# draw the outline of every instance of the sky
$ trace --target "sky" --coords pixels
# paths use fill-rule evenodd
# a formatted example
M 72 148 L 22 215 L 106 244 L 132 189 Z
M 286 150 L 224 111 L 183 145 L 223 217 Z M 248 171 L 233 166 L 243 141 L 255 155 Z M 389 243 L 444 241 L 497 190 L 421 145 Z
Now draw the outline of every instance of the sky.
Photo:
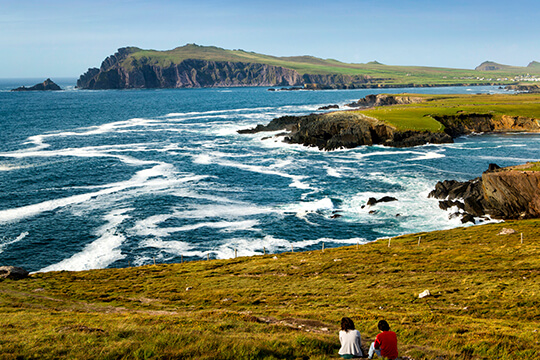
M 414 65 L 472 69 L 484 61 L 489 60 L 508 65 L 525 66 L 531 61 L 540 61 L 540 0 L 491 1 L 433 0 L 326 0 L 248 0 L 194 0 L 96 0 L 90 1 L 68 0 L 0 0 L 0 78 L 77 77 L 92 67 L 99 67 L 102 61 L 121 47 L 136 46 L 144 49 L 167 50 L 189 43 L 250 51 L 277 56 L 309 55 L 352 63 L 363 63 L 375 60 L 388 65 Z

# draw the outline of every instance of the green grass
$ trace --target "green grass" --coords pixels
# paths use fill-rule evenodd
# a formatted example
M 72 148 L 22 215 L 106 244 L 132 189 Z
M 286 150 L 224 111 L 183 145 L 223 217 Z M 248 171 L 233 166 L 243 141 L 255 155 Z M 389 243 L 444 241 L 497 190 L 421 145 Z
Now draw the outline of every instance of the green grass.
M 366 346 L 375 337 L 377 321 L 384 317 L 398 334 L 400 353 L 418 359 L 535 359 L 540 350 L 539 338 L 540 322 L 540 220 L 528 220 L 402 236 L 391 240 L 391 246 L 386 239 L 365 245 L 296 253 L 238 258 L 119 269 L 109 269 L 78 272 L 55 272 L 36 274 L 27 279 L 16 281 L 6 280 L 0 283 L 0 359 L 160 359 L 177 358 L 224 359 L 337 359 L 339 322 L 342 316 L 351 316 L 361 332 Z M 497 235 L 503 227 L 514 228 L 518 233 L 510 235 Z M 418 294 L 428 288 L 433 296 L 419 300 Z M 524 233 L 523 245 L 519 234 Z
M 435 132 L 444 130 L 444 126 L 433 118 L 439 116 L 452 116 L 460 114 L 488 114 L 499 120 L 503 115 L 514 116 L 520 116 L 533 119 L 540 119 L 540 94 L 522 94 L 474 95 L 437 95 L 403 94 L 410 97 L 424 98 L 424 102 L 416 104 L 385 106 L 364 110 L 358 110 L 357 112 L 393 125 L 399 130 L 426 130 Z
M 279 57 L 240 50 L 228 50 L 211 46 L 201 46 L 193 44 L 189 44 L 168 51 L 146 50 L 135 48 L 131 48 L 132 53 L 123 61 L 122 66 L 130 70 L 143 60 L 151 64 L 167 67 L 173 64 L 178 64 L 187 59 L 257 63 L 279 66 L 296 70 L 301 74 L 320 74 L 324 75 L 333 74 L 371 76 L 374 83 L 387 86 L 424 85 L 433 85 L 470 84 L 513 83 L 513 80 L 502 80 L 516 75 L 535 74 L 540 74 L 540 67 L 536 66 L 526 67 L 508 67 L 504 70 L 498 71 L 479 71 L 464 69 L 438 68 L 432 67 L 386 65 L 373 62 L 365 64 L 353 64 L 345 63 L 332 59 L 322 59 L 310 56 Z M 476 79 L 480 76 L 483 80 Z

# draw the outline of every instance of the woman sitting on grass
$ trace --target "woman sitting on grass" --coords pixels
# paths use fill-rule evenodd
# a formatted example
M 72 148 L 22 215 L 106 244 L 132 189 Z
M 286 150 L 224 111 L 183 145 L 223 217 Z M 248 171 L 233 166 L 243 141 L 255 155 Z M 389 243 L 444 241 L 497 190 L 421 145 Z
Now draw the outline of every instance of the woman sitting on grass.
M 341 321 L 341 329 L 339 333 L 339 338 L 341 345 L 341 347 L 338 353 L 342 358 L 347 359 L 359 358 L 363 356 L 361 345 L 361 337 L 359 331 L 355 330 L 355 326 L 353 320 L 347 317 L 343 317 Z

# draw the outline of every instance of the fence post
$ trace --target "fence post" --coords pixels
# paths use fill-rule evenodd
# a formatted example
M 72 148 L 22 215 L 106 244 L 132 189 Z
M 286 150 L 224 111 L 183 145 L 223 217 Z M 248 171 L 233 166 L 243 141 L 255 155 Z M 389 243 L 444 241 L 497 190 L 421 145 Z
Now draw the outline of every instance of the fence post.
M 235 259 L 237 256 L 237 249 L 235 249 Z
M 323 253 L 325 248 L 324 247 L 324 242 L 322 242 L 322 251 Z
M 266 250 L 264 246 L 263 247 L 263 254 L 266 255 Z
M 521 244 L 523 244 L 523 233 L 521 233 Z
M 420 246 L 421 238 L 421 236 L 419 236 L 418 241 L 418 246 Z
M 391 243 L 391 236 L 388 240 L 388 247 L 390 247 Z

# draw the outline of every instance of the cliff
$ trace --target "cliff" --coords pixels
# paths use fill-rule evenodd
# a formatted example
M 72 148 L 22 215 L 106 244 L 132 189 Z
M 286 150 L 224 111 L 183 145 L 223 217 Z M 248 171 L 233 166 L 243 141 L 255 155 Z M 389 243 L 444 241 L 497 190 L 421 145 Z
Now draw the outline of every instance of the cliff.
M 440 199 L 440 207 L 445 210 L 457 207 L 456 214 L 462 216 L 465 221 L 471 221 L 471 216 L 479 217 L 487 215 L 496 219 L 524 219 L 540 217 L 540 171 L 536 171 L 537 164 L 528 163 L 523 165 L 505 168 L 500 168 L 493 164 L 480 177 L 464 182 L 449 180 L 437 183 L 435 189 L 428 196 Z
M 60 87 L 49 78 L 42 83 L 40 83 L 28 88 L 24 86 L 18 87 L 20 88 L 13 89 L 10 91 L 55 91 L 62 90 Z
M 445 132 L 454 137 L 466 135 L 473 133 L 508 132 L 526 132 L 524 131 L 536 132 L 540 131 L 540 122 L 538 119 L 522 116 L 501 115 L 496 117 L 492 114 L 464 113 L 453 115 L 432 115 L 430 116 L 445 126 Z
M 78 79 L 76 87 L 84 89 L 126 89 L 149 88 L 188 88 L 211 87 L 252 86 L 289 86 L 302 84 L 302 77 L 296 71 L 277 66 L 238 62 L 199 60 L 192 59 L 184 60 L 178 64 L 171 64 L 164 66 L 152 62 L 145 58 L 139 60 L 133 59 L 125 61 L 134 48 L 120 49 L 116 54 L 107 58 L 102 64 L 100 69 L 94 68 L 89 70 Z

